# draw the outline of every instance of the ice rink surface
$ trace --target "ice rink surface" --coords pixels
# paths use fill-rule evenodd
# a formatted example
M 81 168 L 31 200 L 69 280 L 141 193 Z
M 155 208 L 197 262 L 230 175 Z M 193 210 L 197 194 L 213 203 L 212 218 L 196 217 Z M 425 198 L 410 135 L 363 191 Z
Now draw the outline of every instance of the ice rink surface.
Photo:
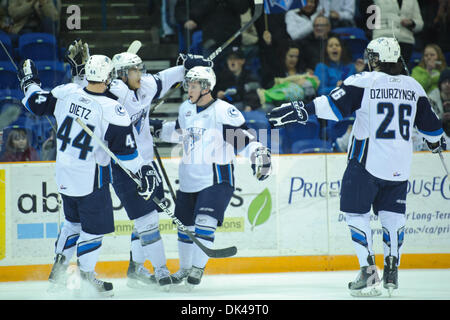
M 134 289 L 127 287 L 125 278 L 104 279 L 112 282 L 114 287 L 114 296 L 106 300 L 187 300 L 191 301 L 200 300 L 251 300 L 255 301 L 272 300 L 326 300 L 369 299 L 367 298 L 354 298 L 348 293 L 347 286 L 348 282 L 355 279 L 358 271 L 331 271 L 327 272 L 305 272 L 225 275 L 204 275 L 201 284 L 190 291 L 183 285 L 173 286 L 168 293 L 155 286 L 144 289 Z M 450 300 L 450 269 L 425 269 L 405 270 L 399 269 L 399 287 L 390 299 L 385 289 L 380 297 L 369 298 L 376 300 L 384 299 L 405 300 Z M 78 299 L 70 293 L 63 295 L 51 295 L 46 292 L 48 285 L 47 281 L 29 281 L 25 282 L 0 282 L 0 300 L 67 300 Z M 382 272 L 379 272 L 381 278 Z

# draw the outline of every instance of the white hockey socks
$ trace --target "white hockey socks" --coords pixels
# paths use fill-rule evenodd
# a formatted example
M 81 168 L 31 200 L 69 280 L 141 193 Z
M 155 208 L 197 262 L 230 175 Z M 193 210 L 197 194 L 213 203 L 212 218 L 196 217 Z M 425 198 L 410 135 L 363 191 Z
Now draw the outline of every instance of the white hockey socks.
M 209 248 L 213 247 L 214 238 L 214 234 L 218 223 L 217 219 L 207 215 L 200 214 L 196 216 L 195 225 L 195 237 L 204 245 Z M 192 261 L 192 265 L 199 268 L 204 268 L 209 258 L 198 246 L 194 244 Z
M 406 219 L 405 214 L 398 213 L 386 211 L 381 211 L 378 213 L 383 231 L 383 237 L 384 257 L 391 256 L 397 257 L 397 267 L 400 263 L 401 250 L 404 238 L 404 230 Z
M 369 255 L 373 255 L 373 239 L 372 230 L 370 226 L 370 212 L 364 214 L 350 213 L 346 213 L 346 222 L 350 229 L 351 236 L 357 256 L 359 261 L 360 267 L 368 266 L 369 264 L 367 260 Z
M 135 220 L 135 227 L 137 231 L 144 256 L 149 259 L 152 265 L 155 269 L 166 265 L 166 259 L 163 242 L 160 234 L 159 227 L 159 213 L 155 210 L 150 213 L 146 215 Z M 139 256 L 136 258 L 140 258 Z
M 131 260 L 139 264 L 144 264 L 145 260 L 146 260 L 142 246 L 140 240 L 139 235 L 136 229 L 137 228 L 133 228 L 133 231 L 131 235 Z
M 91 234 L 81 231 L 80 236 L 77 247 L 77 254 L 79 265 L 80 270 L 84 272 L 94 272 L 97 261 L 102 243 L 103 235 L 97 235 Z
M 65 257 L 65 264 L 69 264 L 70 261 L 76 249 L 76 245 L 80 235 L 81 227 L 81 223 L 73 223 L 69 221 L 65 220 L 62 225 L 61 229 L 55 244 L 55 254 L 63 254 Z
M 193 253 L 194 246 L 192 241 L 187 234 L 179 229 L 178 230 L 178 240 L 177 242 L 178 246 L 178 250 L 180 269 L 191 269 L 192 265 L 192 261 Z M 186 226 L 187 229 L 192 233 L 194 233 L 195 227 L 193 226 Z

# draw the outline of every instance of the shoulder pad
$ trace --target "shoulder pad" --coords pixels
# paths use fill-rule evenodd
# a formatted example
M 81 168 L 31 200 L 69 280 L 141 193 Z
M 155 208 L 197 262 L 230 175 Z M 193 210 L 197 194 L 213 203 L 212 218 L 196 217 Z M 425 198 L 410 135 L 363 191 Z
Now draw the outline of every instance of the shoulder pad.
M 119 79 L 116 79 L 111 82 L 111 83 L 108 91 L 118 98 L 118 100 L 124 99 L 130 89 L 128 87 L 123 81 Z
M 68 83 L 70 84 L 66 84 L 60 85 L 51 90 L 52 95 L 56 98 L 59 99 L 61 99 L 77 90 L 81 88 L 78 84 L 74 83 Z
M 121 104 L 116 101 L 106 97 L 102 97 L 101 101 L 98 101 L 101 105 L 103 112 L 103 119 L 108 122 L 115 125 L 122 126 L 128 126 L 131 124 L 131 120 L 127 111 Z
M 241 126 L 244 122 L 245 124 L 245 120 L 241 112 L 234 106 L 222 100 L 219 99 L 214 103 L 214 107 L 216 108 L 216 115 L 218 120 L 224 124 L 228 124 L 234 126 Z

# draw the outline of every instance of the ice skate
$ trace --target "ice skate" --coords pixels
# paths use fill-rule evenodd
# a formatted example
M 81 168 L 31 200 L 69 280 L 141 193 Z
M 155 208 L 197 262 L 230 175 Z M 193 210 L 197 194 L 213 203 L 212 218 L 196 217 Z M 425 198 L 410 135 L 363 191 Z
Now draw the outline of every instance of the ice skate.
M 104 297 L 112 297 L 114 293 L 113 292 L 113 284 L 109 282 L 103 281 L 96 278 L 94 272 L 85 272 L 80 269 L 80 276 L 81 280 L 80 293 L 81 296 L 89 296 L 98 295 Z
M 200 268 L 193 266 L 186 280 L 186 286 L 190 289 L 200 284 L 201 280 L 202 277 L 204 272 L 204 268 Z
M 133 288 L 145 288 L 152 285 L 156 285 L 156 280 L 155 276 L 150 273 L 144 266 L 145 265 L 130 260 L 129 265 L 127 272 L 127 286 Z
M 377 296 L 381 295 L 380 285 L 381 281 L 378 275 L 378 272 L 374 260 L 373 256 L 369 256 L 368 260 L 369 266 L 362 267 L 357 277 L 354 281 L 349 283 L 348 286 L 351 295 L 357 297 L 370 297 Z
M 163 290 L 168 291 L 170 290 L 170 286 L 172 283 L 170 272 L 167 268 L 165 264 L 164 266 L 157 268 L 155 268 L 155 276 L 156 282 Z
M 383 275 L 383 287 L 388 290 L 389 297 L 391 297 L 393 292 L 393 290 L 398 289 L 398 270 L 397 263 L 398 259 L 394 256 L 387 256 L 385 260 Z
M 66 272 L 69 264 L 65 264 L 65 260 L 66 260 L 65 256 L 61 254 L 57 254 L 48 280 L 50 283 L 49 287 L 47 291 L 50 293 L 55 293 L 60 292 L 66 290 L 66 284 L 67 276 Z
M 172 283 L 173 284 L 179 284 L 185 279 L 188 277 L 191 269 L 188 269 L 180 268 L 177 272 L 171 275 Z

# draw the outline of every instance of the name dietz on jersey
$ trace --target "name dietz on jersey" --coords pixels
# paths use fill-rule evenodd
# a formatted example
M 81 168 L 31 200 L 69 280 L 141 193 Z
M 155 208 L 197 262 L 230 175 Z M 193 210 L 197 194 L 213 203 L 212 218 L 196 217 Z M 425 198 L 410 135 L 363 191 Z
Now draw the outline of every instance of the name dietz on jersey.
M 371 89 L 370 92 L 370 98 L 373 99 L 395 99 L 410 100 L 415 101 L 417 100 L 415 91 L 402 89 L 388 88 L 390 89 Z
M 76 115 L 76 116 L 84 118 L 85 120 L 89 120 L 88 117 L 88 116 L 91 112 L 91 110 L 86 108 L 82 106 L 77 105 L 73 103 L 71 103 L 69 110 L 69 112 Z

